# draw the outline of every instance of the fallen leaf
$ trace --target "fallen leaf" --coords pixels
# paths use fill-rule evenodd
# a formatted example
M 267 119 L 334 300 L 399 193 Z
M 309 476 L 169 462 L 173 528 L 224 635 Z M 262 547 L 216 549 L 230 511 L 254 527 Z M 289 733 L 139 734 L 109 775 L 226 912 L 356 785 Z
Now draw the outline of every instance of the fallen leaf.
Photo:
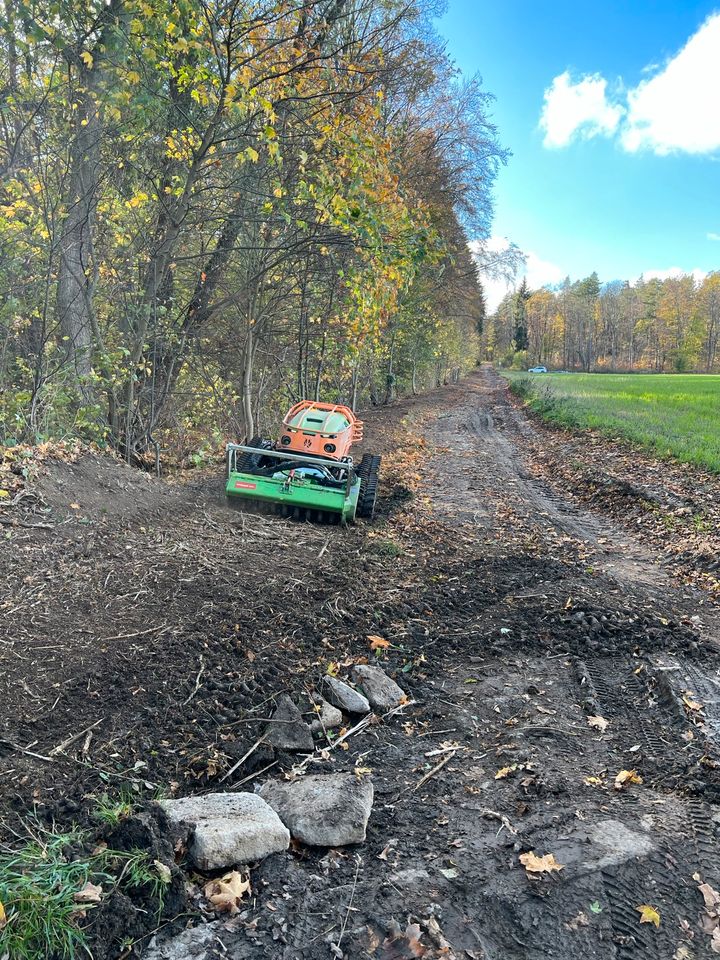
M 79 504 L 77 503 L 72 503 L 69 505 L 71 510 L 80 510 L 81 508 Z
M 163 883 L 170 884 L 172 879 L 171 869 L 164 863 L 156 859 L 153 862 L 158 875 Z
M 650 923 L 659 928 L 660 924 L 660 916 L 658 911 L 650 905 L 644 904 L 635 908 L 641 914 L 640 923 Z
M 512 765 L 501 768 L 496 772 L 495 776 L 495 780 L 499 780 L 507 778 L 510 774 L 516 771 L 518 766 L 517 764 L 512 764 Z
M 603 732 L 607 729 L 609 722 L 604 718 L 600 716 L 596 715 L 594 716 L 589 716 L 587 719 L 588 725 L 593 728 L 595 728 Z
M 457 869 L 453 868 L 440 868 L 440 872 L 448 879 L 453 879 L 457 877 L 458 873 Z
M 565 925 L 568 929 L 575 930 L 582 926 L 589 926 L 590 921 L 586 914 L 582 910 L 570 921 L 568 921 Z
M 243 876 L 237 871 L 232 871 L 218 879 L 209 881 L 204 888 L 204 894 L 216 910 L 233 914 L 238 912 L 243 896 L 250 891 L 250 883 L 249 876 Z
M 689 710 L 694 711 L 699 711 L 703 709 L 703 705 L 697 701 L 692 699 L 693 693 L 692 695 L 690 691 L 686 691 L 682 698 L 682 702 Z
M 706 908 L 714 910 L 720 903 L 720 894 L 708 883 L 705 882 L 698 885 L 698 889 L 704 900 Z
M 602 786 L 604 782 L 600 778 L 593 776 L 589 776 L 584 778 L 584 782 L 586 785 L 597 786 Z
M 627 784 L 642 784 L 643 782 L 642 778 L 638 775 L 637 771 L 633 769 L 634 770 L 621 770 L 617 775 L 614 782 L 615 789 L 620 790 Z
M 4 498 L 8 498 L 10 495 L 8 491 L 4 489 L 0 489 L 0 499 Z
M 94 884 L 88 880 L 81 890 L 77 891 L 73 896 L 73 900 L 78 903 L 100 903 L 102 896 L 102 886 Z
M 5 926 L 7 922 L 7 918 L 5 910 L 3 905 L 0 900 L 0 930 Z
M 557 862 L 553 854 L 547 854 L 541 857 L 537 856 L 534 851 L 531 851 L 520 855 L 519 859 L 521 863 L 529 873 L 549 873 L 562 870 L 565 866 Z
M 380 636 L 374 635 L 369 635 L 367 639 L 370 641 L 370 649 L 373 650 L 386 649 L 391 647 L 391 642 Z
M 595 914 L 599 914 L 603 912 L 603 908 L 598 901 L 594 901 L 590 906 L 591 912 Z
M 388 956 L 407 957 L 425 957 L 428 949 L 420 942 L 421 930 L 419 924 L 414 924 L 408 924 L 404 932 L 396 923 L 396 928 L 385 940 L 382 945 Z M 403 953 L 399 953 L 398 947 L 403 947 Z

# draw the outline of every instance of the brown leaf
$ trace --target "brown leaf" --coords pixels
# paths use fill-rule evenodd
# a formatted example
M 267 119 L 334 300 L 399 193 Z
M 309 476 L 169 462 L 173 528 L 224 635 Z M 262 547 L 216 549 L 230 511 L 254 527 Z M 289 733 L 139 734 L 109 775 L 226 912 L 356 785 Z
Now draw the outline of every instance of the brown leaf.
M 368 639 L 370 642 L 370 649 L 373 650 L 386 649 L 391 647 L 391 642 L 385 639 L 380 636 L 374 635 L 369 635 Z
M 238 912 L 243 897 L 250 889 L 249 875 L 242 876 L 238 871 L 232 871 L 218 879 L 209 881 L 204 888 L 204 894 L 215 909 L 220 912 L 227 912 L 231 914 Z
M 713 910 L 720 904 L 720 893 L 709 884 L 705 882 L 698 885 L 698 889 L 704 900 L 706 908 Z
M 528 873 L 549 873 L 562 870 L 565 866 L 557 862 L 553 854 L 547 854 L 541 857 L 536 855 L 534 850 L 520 855 L 519 860 Z
M 703 705 L 696 700 L 692 699 L 693 695 L 690 691 L 686 691 L 682 698 L 682 702 L 689 710 L 694 711 L 699 711 L 703 709 Z
M 634 770 L 621 770 L 617 775 L 614 782 L 615 789 L 619 790 L 623 789 L 626 784 L 642 784 L 643 782 L 642 777 L 638 775 L 637 771 L 633 769 Z
M 81 890 L 77 891 L 73 896 L 73 900 L 78 903 L 100 903 L 102 896 L 102 886 L 94 884 L 88 880 Z
M 420 942 L 421 930 L 419 924 L 408 924 L 403 933 L 400 928 L 383 942 L 381 955 L 384 960 L 412 960 L 412 958 L 421 958 L 427 956 L 427 947 Z
M 644 904 L 635 908 L 641 914 L 640 923 L 651 923 L 658 929 L 660 925 L 660 914 L 654 907 Z

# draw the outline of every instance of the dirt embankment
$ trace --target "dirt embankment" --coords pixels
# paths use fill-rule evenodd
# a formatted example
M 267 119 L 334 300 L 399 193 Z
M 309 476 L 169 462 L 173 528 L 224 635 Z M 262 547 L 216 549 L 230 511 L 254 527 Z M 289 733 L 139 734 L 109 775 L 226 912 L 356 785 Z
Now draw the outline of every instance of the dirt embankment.
M 96 459 L 48 468 L 39 488 L 50 513 L 25 514 L 52 528 L 6 527 L 0 604 L 2 808 L 6 833 L 33 807 L 41 822 L 92 822 L 98 798 L 127 788 L 142 805 L 162 790 L 180 795 L 256 784 L 291 769 L 292 758 L 261 746 L 227 782 L 219 780 L 254 744 L 282 691 L 303 705 L 329 667 L 341 675 L 356 661 L 375 657 L 368 637 L 384 638 L 379 660 L 414 700 L 401 714 L 347 739 L 348 749 L 317 753 L 311 771 L 370 770 L 376 791 L 366 844 L 332 852 L 295 846 L 252 869 L 253 897 L 244 913 L 217 932 L 223 949 L 233 957 L 325 960 L 342 930 L 341 951 L 347 958 L 700 958 L 712 956 L 713 920 L 698 885 L 720 886 L 715 837 L 720 816 L 720 663 L 717 622 L 703 592 L 675 582 L 660 555 L 601 512 L 590 512 L 538 475 L 528 454 L 538 435 L 509 402 L 502 382 L 484 370 L 460 385 L 370 416 L 367 446 L 388 454 L 380 520 L 342 531 L 235 513 L 226 507 L 217 479 L 172 487 Z M 95 956 L 121 956 L 120 936 L 96 924 Z M 531 853 L 563 867 L 539 873 Z M 643 922 L 645 905 L 658 912 L 659 924 Z M 149 939 L 139 932 L 132 950 L 141 955 Z M 176 927 L 203 920 L 193 909 Z

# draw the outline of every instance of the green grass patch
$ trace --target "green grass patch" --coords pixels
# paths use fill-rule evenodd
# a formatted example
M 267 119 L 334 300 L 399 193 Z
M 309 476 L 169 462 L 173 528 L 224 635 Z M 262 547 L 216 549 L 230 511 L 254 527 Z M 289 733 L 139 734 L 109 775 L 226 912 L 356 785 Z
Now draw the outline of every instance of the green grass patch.
M 513 392 L 525 400 L 532 409 L 548 421 L 567 427 L 593 429 L 611 437 L 628 440 L 645 448 L 657 455 L 700 466 L 712 472 L 720 473 L 720 375 L 629 374 L 547 374 L 533 375 L 503 371 Z
M 41 957 L 70 960 L 91 955 L 84 925 L 88 914 L 98 906 L 114 887 L 127 892 L 143 888 L 155 905 L 157 919 L 161 915 L 171 877 L 171 869 L 141 850 L 122 851 L 106 849 L 101 845 L 86 855 L 79 853 L 88 843 L 88 834 L 81 831 L 53 832 L 32 825 L 33 838 L 13 848 L 0 849 L 0 956 L 15 960 L 37 960 Z

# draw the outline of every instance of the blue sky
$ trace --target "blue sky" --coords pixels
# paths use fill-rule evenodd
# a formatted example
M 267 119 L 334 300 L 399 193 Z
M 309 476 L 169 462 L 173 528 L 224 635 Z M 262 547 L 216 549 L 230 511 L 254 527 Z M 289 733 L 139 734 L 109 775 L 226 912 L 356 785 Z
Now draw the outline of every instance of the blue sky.
M 480 0 L 448 0 L 448 10 L 437 25 L 459 67 L 466 75 L 481 74 L 485 88 L 496 96 L 493 114 L 502 142 L 514 153 L 497 182 L 494 236 L 510 238 L 528 254 L 528 279 L 536 286 L 568 274 L 575 279 L 597 270 L 602 281 L 677 270 L 702 272 L 720 268 L 720 2 L 683 2 L 664 0 L 615 0 L 591 3 L 586 0 L 509 0 L 504 5 Z

